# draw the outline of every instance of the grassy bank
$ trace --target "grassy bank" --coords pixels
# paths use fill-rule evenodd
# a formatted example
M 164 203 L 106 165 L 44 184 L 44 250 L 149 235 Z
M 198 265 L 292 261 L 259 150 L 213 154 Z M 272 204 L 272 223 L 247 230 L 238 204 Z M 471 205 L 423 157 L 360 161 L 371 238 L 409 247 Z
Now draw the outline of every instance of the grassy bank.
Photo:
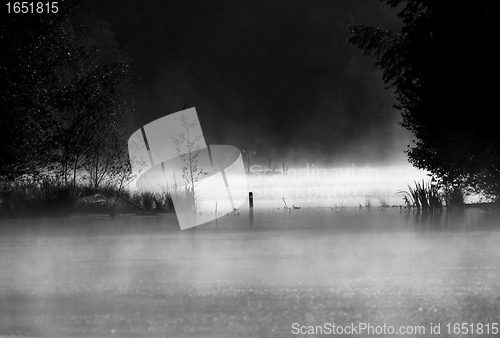
M 165 213 L 174 212 L 171 195 L 167 192 L 159 192 L 155 193 L 124 190 L 119 190 L 111 186 L 97 188 L 81 185 L 74 186 L 51 182 L 51 183 L 45 182 L 41 183 L 0 183 L 0 218 L 60 217 L 75 215 L 114 215 L 122 213 L 127 214 L 133 213 L 138 214 Z

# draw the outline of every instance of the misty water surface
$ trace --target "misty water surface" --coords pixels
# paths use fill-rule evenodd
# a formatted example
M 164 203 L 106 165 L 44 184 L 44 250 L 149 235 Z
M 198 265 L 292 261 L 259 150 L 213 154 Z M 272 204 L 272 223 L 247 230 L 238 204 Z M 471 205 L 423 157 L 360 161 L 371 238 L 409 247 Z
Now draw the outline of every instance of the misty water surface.
M 221 313 L 252 309 L 255 304 L 240 303 L 242 294 L 251 301 L 248 292 L 263 292 L 269 288 L 292 288 L 277 298 L 284 302 L 290 297 L 310 297 L 305 294 L 296 294 L 295 288 L 326 287 L 333 292 L 342 290 L 341 297 L 356 297 L 356 292 L 370 292 L 375 310 L 387 298 L 380 286 L 385 285 L 405 299 L 428 293 L 440 298 L 442 290 L 453 290 L 447 301 L 459 294 L 476 297 L 478 292 L 485 293 L 487 299 L 498 295 L 500 276 L 500 237 L 498 215 L 493 212 L 475 209 L 429 214 L 398 209 L 306 208 L 287 213 L 281 208 L 255 208 L 251 221 L 246 209 L 193 229 L 180 231 L 174 215 L 155 217 L 82 218 L 31 220 L 2 220 L 0 230 L 0 314 L 0 335 L 12 335 L 19 329 L 26 336 L 78 336 L 101 336 L 115 325 L 123 330 L 123 324 L 101 318 L 98 325 L 94 316 L 121 315 L 128 324 L 125 336 L 142 336 L 134 328 L 134 321 L 146 321 L 145 317 L 163 315 L 162 323 L 169 318 L 182 318 L 196 312 L 197 304 L 192 299 L 200 298 L 213 305 L 203 310 L 203 314 L 217 319 Z M 366 313 L 365 304 L 350 304 L 353 312 Z M 256 310 L 276 314 L 278 310 L 269 305 L 267 309 Z M 166 299 L 160 312 L 153 310 L 162 299 Z M 188 324 L 168 323 L 177 330 Z M 282 325 L 298 319 L 288 313 L 289 317 Z M 288 336 L 284 333 L 274 335 L 259 334 L 255 336 Z M 257 326 L 261 328 L 271 323 L 260 322 Z M 187 303 L 191 304 L 187 313 L 183 312 Z M 255 325 L 249 322 L 246 327 L 251 330 Z M 401 311 L 384 308 L 379 311 Z M 317 299 L 315 306 L 323 302 Z

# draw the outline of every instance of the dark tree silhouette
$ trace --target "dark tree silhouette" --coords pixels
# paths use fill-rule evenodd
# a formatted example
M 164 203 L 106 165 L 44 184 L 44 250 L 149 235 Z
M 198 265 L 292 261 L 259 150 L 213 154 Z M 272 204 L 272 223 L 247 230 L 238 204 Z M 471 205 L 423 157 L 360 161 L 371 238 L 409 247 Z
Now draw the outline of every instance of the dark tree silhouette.
M 402 112 L 404 126 L 414 134 L 415 139 L 407 151 L 409 161 L 416 167 L 428 170 L 446 188 L 454 192 L 474 191 L 496 199 L 500 198 L 500 135 L 493 113 L 493 85 L 497 80 L 492 78 L 495 33 L 492 12 L 492 0 L 479 3 L 438 0 L 385 0 L 388 4 L 397 10 L 403 24 L 401 31 L 391 32 L 369 26 L 356 26 L 351 28 L 352 34 L 348 41 L 364 50 L 365 54 L 376 57 L 376 65 L 382 69 L 384 82 L 390 87 L 394 87 L 398 103 L 396 107 Z
M 130 74 L 127 54 L 118 48 L 107 23 L 102 21 L 93 22 L 91 27 L 80 24 L 72 13 L 79 2 L 68 0 L 61 4 L 58 14 L 30 15 L 11 15 L 3 13 L 0 25 L 0 43 L 2 47 L 2 57 L 0 63 L 0 75 L 2 79 L 0 89 L 0 176 L 18 177 L 23 174 L 35 175 L 49 171 L 56 175 L 65 184 L 75 184 L 76 172 L 84 168 L 93 168 L 103 162 L 105 156 L 108 166 L 110 157 L 119 156 L 125 146 L 122 135 L 124 115 L 131 109 L 131 95 Z M 116 146 L 117 139 L 121 139 L 121 147 Z

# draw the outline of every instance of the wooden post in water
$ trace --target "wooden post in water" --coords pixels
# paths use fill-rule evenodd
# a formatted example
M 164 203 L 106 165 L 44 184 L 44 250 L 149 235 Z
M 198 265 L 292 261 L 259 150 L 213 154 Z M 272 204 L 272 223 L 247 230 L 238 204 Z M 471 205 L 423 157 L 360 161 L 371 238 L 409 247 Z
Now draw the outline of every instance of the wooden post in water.
M 249 226 L 252 227 L 253 225 L 253 192 L 249 192 Z

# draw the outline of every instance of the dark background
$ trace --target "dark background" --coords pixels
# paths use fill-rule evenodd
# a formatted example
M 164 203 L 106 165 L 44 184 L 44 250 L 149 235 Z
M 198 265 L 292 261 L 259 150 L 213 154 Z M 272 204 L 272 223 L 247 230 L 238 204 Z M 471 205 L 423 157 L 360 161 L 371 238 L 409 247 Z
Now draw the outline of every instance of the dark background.
M 404 152 L 412 136 L 399 125 L 400 113 L 393 108 L 393 91 L 384 89 L 380 71 L 373 69 L 374 59 L 366 56 L 354 46 L 345 44 L 350 25 L 366 24 L 390 30 L 399 29 L 400 23 L 393 9 L 377 0 L 323 0 L 249 1 L 219 0 L 215 1 L 111 0 L 88 0 L 82 4 L 80 11 L 83 21 L 107 20 L 121 48 L 127 49 L 135 76 L 136 101 L 132 130 L 165 115 L 181 110 L 185 103 L 197 110 L 207 143 L 234 145 L 246 151 L 253 150 L 257 153 L 255 161 L 264 164 L 270 156 L 276 164 L 284 160 L 288 164 L 320 163 L 331 165 L 384 165 L 407 162 Z

